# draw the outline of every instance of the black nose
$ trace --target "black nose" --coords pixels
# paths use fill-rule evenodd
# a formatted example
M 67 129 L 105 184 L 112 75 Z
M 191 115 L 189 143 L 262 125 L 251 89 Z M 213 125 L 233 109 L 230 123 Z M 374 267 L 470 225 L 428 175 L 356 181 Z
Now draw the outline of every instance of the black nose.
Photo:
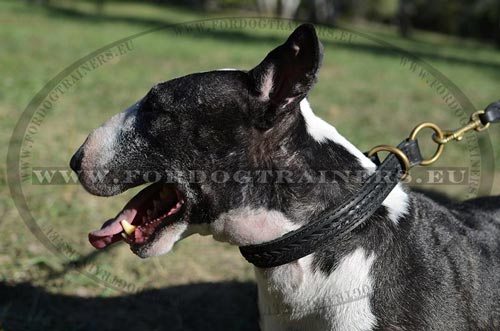
M 82 156 L 83 154 L 80 147 L 77 152 L 73 155 L 70 161 L 70 166 L 73 171 L 77 172 L 81 170 L 81 166 Z

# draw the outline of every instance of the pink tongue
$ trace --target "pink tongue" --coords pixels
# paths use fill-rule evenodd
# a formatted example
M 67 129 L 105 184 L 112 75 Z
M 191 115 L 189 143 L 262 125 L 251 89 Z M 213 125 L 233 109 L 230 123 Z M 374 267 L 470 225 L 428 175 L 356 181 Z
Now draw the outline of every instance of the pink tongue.
M 105 222 L 100 230 L 89 233 L 88 238 L 91 245 L 98 249 L 104 248 L 122 239 L 120 234 L 123 230 L 119 222 L 124 219 L 132 224 L 135 216 L 140 205 L 145 201 L 153 194 L 155 193 L 162 184 L 161 183 L 157 183 L 148 186 L 133 197 L 116 217 Z
M 113 219 L 111 219 L 105 222 L 100 230 L 89 233 L 88 238 L 92 246 L 98 249 L 104 248 L 110 245 L 115 242 L 120 241 L 122 238 L 120 234 L 123 230 L 120 222 L 125 219 L 131 224 L 138 210 L 132 209 L 124 209 Z
M 160 183 L 154 183 L 145 188 L 134 196 L 125 206 L 122 210 L 116 217 L 105 222 L 100 230 L 89 233 L 88 238 L 90 242 L 95 248 L 100 249 L 104 248 L 122 239 L 121 234 L 120 234 L 123 230 L 120 224 L 121 221 L 125 219 L 132 225 L 139 208 L 146 202 L 149 201 L 154 194 L 157 194 L 164 184 Z M 171 189 L 168 191 L 175 196 L 175 191 Z

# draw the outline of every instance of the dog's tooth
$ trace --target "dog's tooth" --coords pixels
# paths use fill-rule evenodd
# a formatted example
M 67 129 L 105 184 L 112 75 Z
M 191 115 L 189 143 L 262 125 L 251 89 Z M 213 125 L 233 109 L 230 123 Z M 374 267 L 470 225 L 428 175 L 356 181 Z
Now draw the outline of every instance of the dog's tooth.
M 123 239 L 128 240 L 128 237 L 126 233 L 124 232 L 122 232 L 120 233 L 123 238 Z
M 120 223 L 124 231 L 127 235 L 130 235 L 134 233 L 137 227 L 131 224 L 126 220 L 122 220 Z

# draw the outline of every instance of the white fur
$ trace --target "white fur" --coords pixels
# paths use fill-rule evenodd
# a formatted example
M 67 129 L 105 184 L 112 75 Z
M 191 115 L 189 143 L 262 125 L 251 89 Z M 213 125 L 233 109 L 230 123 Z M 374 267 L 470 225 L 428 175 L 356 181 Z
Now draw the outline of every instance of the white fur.
M 174 222 L 174 223 L 166 227 L 158 234 L 157 238 L 146 247 L 142 253 L 147 256 L 156 256 L 164 254 L 169 252 L 173 247 L 176 242 L 186 237 L 192 233 L 187 222 Z
M 260 86 L 260 90 L 261 94 L 259 98 L 260 100 L 264 102 L 269 100 L 271 91 L 272 91 L 273 87 L 274 69 L 270 68 L 263 76 L 261 79 Z
M 165 254 L 171 251 L 175 243 L 188 237 L 194 234 L 198 234 L 203 236 L 210 234 L 207 224 L 190 224 L 186 221 L 178 221 L 165 227 L 153 242 L 147 247 L 146 247 L 142 253 L 145 256 L 156 256 Z
M 262 331 L 297 330 L 308 330 L 368 331 L 373 329 L 377 322 L 370 306 L 370 297 L 372 293 L 373 281 L 370 275 L 370 271 L 375 258 L 374 254 L 368 256 L 362 248 L 358 248 L 340 261 L 338 267 L 329 275 L 313 270 L 312 261 L 312 255 L 283 266 L 267 269 L 256 269 L 256 275 L 259 291 L 259 309 L 261 317 L 261 327 Z
M 386 198 L 382 205 L 388 208 L 389 218 L 396 224 L 398 224 L 400 217 L 407 213 L 408 209 L 408 199 L 409 199 L 408 195 L 405 191 L 401 183 L 398 183 L 397 185 Z
M 335 128 L 314 114 L 307 100 L 303 99 L 300 103 L 301 112 L 306 122 L 308 132 L 318 143 L 322 143 L 328 140 L 332 141 L 344 147 L 344 148 L 358 159 L 362 167 L 366 169 L 369 173 L 373 173 L 376 168 L 374 163 L 368 158 L 357 148 L 341 135 L 338 132 Z M 407 212 L 408 204 L 408 196 L 400 183 L 391 192 L 384 201 L 383 204 L 388 210 L 390 219 L 396 224 L 398 223 L 400 217 Z
M 92 169 L 96 164 L 105 167 L 114 158 L 116 149 L 115 146 L 117 137 L 122 130 L 126 130 L 134 124 L 137 111 L 139 107 L 139 102 L 138 102 L 124 111 L 113 116 L 101 126 L 94 130 L 89 136 L 85 144 L 85 149 L 84 153 L 85 157 L 83 161 L 84 168 Z M 88 164 L 88 160 L 92 160 L 93 164 Z
M 214 239 L 240 246 L 260 243 L 269 241 L 279 237 L 298 228 L 300 226 L 291 222 L 279 211 L 269 210 L 262 208 L 256 209 L 252 209 L 248 207 L 243 207 L 234 209 L 220 215 L 215 221 L 210 224 L 210 229 Z
M 308 132 L 317 142 L 322 143 L 330 140 L 344 147 L 348 151 L 358 158 L 362 166 L 372 172 L 376 169 L 375 164 L 370 160 L 358 149 L 345 138 L 339 134 L 336 128 L 314 114 L 307 99 L 303 99 L 300 103 L 301 112 L 306 122 Z
M 376 323 L 376 319 L 371 310 L 369 301 L 373 284 L 370 274 L 371 267 L 375 259 L 374 253 L 368 256 L 361 247 L 340 260 L 338 267 L 329 275 L 313 269 L 312 262 L 313 254 L 288 264 L 273 268 L 262 269 L 255 268 L 259 294 L 259 307 L 261 318 L 261 327 L 263 331 L 296 330 L 317 330 L 366 331 L 371 330 Z M 256 244 L 272 240 L 301 226 L 290 222 L 282 212 L 261 208 L 255 209 L 243 207 L 221 214 L 216 221 L 210 224 L 210 231 L 215 239 L 237 245 Z

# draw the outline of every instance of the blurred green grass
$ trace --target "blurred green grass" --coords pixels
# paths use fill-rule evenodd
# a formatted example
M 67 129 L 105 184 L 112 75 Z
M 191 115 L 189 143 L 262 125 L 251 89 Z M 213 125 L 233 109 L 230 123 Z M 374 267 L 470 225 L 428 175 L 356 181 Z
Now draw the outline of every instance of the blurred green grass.
M 92 72 L 59 100 L 42 126 L 35 143 L 32 164 L 38 166 L 66 166 L 72 154 L 83 141 L 90 130 L 143 96 L 154 83 L 189 73 L 229 67 L 248 69 L 260 62 L 267 52 L 284 40 L 290 31 L 238 29 L 229 31 L 219 30 L 205 33 L 189 32 L 178 34 L 168 28 L 134 39 L 134 50 Z M 68 8 L 54 1 L 54 8 L 43 8 L 16 1 L 1 1 L 0 6 L 0 140 L 0 156 L 5 159 L 11 131 L 26 105 L 48 80 L 70 64 L 94 50 L 116 40 L 162 24 L 171 24 L 208 17 L 184 9 L 133 3 L 111 3 L 100 13 L 96 13 L 94 5 L 83 2 L 71 2 Z M 357 35 L 352 44 L 324 37 L 326 55 L 318 83 L 309 99 L 316 112 L 333 124 L 361 150 L 367 150 L 375 144 L 399 142 L 416 123 L 429 120 L 450 128 L 459 126 L 458 118 L 454 116 L 440 96 L 413 73 L 400 65 L 400 56 L 377 43 Z M 125 245 L 118 245 L 105 253 L 93 256 L 93 263 L 139 288 L 154 288 L 199 282 L 248 281 L 253 279 L 252 268 L 240 257 L 236 248 L 214 242 L 211 238 L 192 237 L 178 244 L 173 253 L 163 257 L 141 260 L 132 255 Z M 500 97 L 500 52 L 488 45 L 471 40 L 463 40 L 430 33 L 418 32 L 411 40 L 401 40 L 393 28 L 360 22 L 353 29 L 367 33 L 419 56 L 436 68 L 458 86 L 478 109 Z M 117 291 L 106 289 L 83 275 L 64 260 L 50 252 L 30 233 L 13 206 L 7 187 L 2 184 L 0 199 L 0 280 L 14 283 L 27 282 L 40 286 L 52 293 L 107 296 L 118 295 Z M 86 240 L 87 231 L 100 227 L 103 221 L 117 212 L 133 192 L 107 199 L 92 197 L 78 186 L 24 186 L 29 206 L 38 225 L 55 229 L 78 255 L 85 256 L 94 252 Z M 466 146 L 457 144 L 449 147 L 439 165 L 469 166 Z M 463 187 L 442 187 L 444 191 L 459 196 L 463 195 Z M 500 130 L 494 127 L 489 134 L 494 145 L 500 138 Z M 500 165 L 500 145 L 495 144 L 496 165 Z M 500 194 L 498 175 L 493 193 Z M 6 173 L 5 165 L 1 165 L 0 174 Z

